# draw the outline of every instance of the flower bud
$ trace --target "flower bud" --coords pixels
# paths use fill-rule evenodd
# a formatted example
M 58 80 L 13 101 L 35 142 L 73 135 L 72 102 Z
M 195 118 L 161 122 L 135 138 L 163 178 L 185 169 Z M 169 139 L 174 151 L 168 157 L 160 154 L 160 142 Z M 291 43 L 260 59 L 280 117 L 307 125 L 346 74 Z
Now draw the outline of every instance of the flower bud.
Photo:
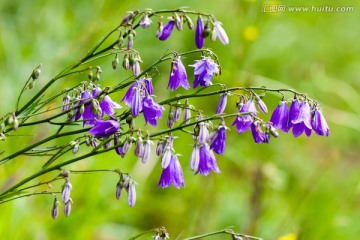
M 6 139 L 6 137 L 4 133 L 2 132 L 0 132 L 0 140 L 5 141 Z
M 131 32 L 128 36 L 127 47 L 128 50 L 132 49 L 134 41 L 134 36 Z
M 181 114 L 181 108 L 178 106 L 177 105 L 174 109 L 173 118 L 176 123 L 180 118 Z M 179 105 L 180 103 L 181 102 L 176 103 Z
M 143 147 L 143 152 L 141 157 L 142 163 L 146 163 L 150 155 L 151 149 L 150 144 L 150 140 L 149 138 L 144 142 Z
M 121 33 L 120 36 L 118 40 L 118 47 L 121 49 L 123 45 L 124 41 L 124 39 Z
M 62 190 L 62 199 L 63 203 L 67 203 L 69 201 L 70 197 L 70 193 L 72 189 L 72 185 L 71 184 L 67 179 Z
M 205 40 L 204 33 L 204 27 L 202 18 L 199 15 L 197 22 L 197 24 L 195 34 L 195 42 L 198 49 L 200 49 L 204 47 Z
M 225 45 L 229 44 L 229 39 L 225 31 L 222 27 L 222 23 L 217 21 L 215 21 L 214 24 L 214 28 L 217 34 L 217 36 L 221 43 Z
M 210 26 L 209 21 L 207 21 L 204 27 L 203 36 L 204 38 L 208 37 L 211 33 L 211 29 Z
M 104 149 L 109 149 L 111 147 L 112 141 L 107 141 L 103 146 Z
M 33 70 L 32 75 L 32 79 L 34 80 L 38 79 L 41 73 L 41 70 L 42 64 L 40 64 Z
M 131 208 L 132 207 L 135 205 L 136 199 L 136 195 L 135 182 L 131 180 L 129 183 L 128 192 L 128 204 Z
M 134 76 L 139 76 L 141 72 L 140 67 L 139 59 L 137 58 L 134 59 L 134 64 L 132 65 L 132 69 Z
M 269 113 L 268 112 L 267 106 L 266 105 L 259 96 L 255 94 L 255 98 L 257 103 L 257 105 L 261 112 L 263 112 L 265 114 Z
M 175 24 L 176 28 L 180 31 L 182 30 L 183 20 L 182 22 L 182 17 L 179 17 L 179 15 L 175 13 L 174 14 Z
M 51 215 L 53 219 L 56 219 L 58 216 L 58 212 L 60 203 L 55 197 L 54 202 L 52 208 Z
M 91 67 L 89 67 L 88 75 L 88 79 L 91 80 L 93 79 L 93 72 Z
M 135 145 L 135 156 L 141 157 L 143 153 L 144 148 L 143 147 L 143 140 L 141 136 L 141 134 L 137 139 Z
M 122 65 L 125 70 L 129 70 L 131 66 L 130 67 L 129 56 L 126 52 L 126 54 L 124 56 L 123 60 Z
M 279 134 L 276 128 L 275 128 L 271 126 L 269 129 L 270 132 L 273 137 L 278 138 Z
M 137 14 L 137 11 L 133 12 L 132 11 L 128 12 L 128 14 L 123 18 L 122 23 L 124 25 L 130 24 L 129 23 L 131 19 L 132 20 L 135 15 L 136 12 Z
M 204 122 L 200 122 L 202 123 L 199 123 L 199 129 L 198 142 L 201 144 L 205 144 L 208 140 L 209 136 L 209 132 L 207 127 L 205 123 Z
M 174 119 L 174 114 L 171 110 L 171 108 L 168 116 L 167 124 L 168 128 L 172 128 L 173 127 L 175 122 Z
M 199 124 L 196 124 L 194 127 L 193 134 L 195 137 L 199 136 L 200 128 Z
M 72 149 L 72 153 L 75 154 L 78 152 L 79 148 L 79 144 L 77 141 L 76 143 L 73 147 Z
M 0 132 L 4 132 L 6 129 L 5 122 L 3 121 L 1 121 L 0 126 Z
M 72 200 L 70 197 L 69 199 L 65 204 L 64 209 L 64 213 L 65 217 L 68 217 L 69 216 L 71 211 Z
M 224 111 L 226 107 L 227 103 L 227 99 L 228 93 L 223 93 L 220 98 L 220 100 L 218 104 L 218 106 L 216 110 L 216 114 L 222 114 Z
M 118 199 L 119 200 L 121 196 L 122 191 L 122 187 L 123 187 L 121 183 L 121 181 L 119 181 L 116 186 L 116 196 L 115 194 L 117 200 Z
M 70 171 L 68 170 L 64 170 L 60 173 L 60 177 L 61 176 L 65 178 L 69 178 L 70 174 Z
M 8 120 L 9 125 L 13 127 L 14 131 L 16 131 L 17 130 L 19 126 L 19 122 L 15 114 L 16 113 L 11 113 Z
M 116 54 L 115 58 L 112 62 L 112 67 L 115 71 L 117 69 L 119 62 L 118 55 Z
M 188 27 L 191 31 L 192 30 L 194 29 L 194 25 L 191 19 L 188 15 L 185 15 L 185 19 Z
M 162 154 L 163 154 L 164 150 L 164 142 L 161 140 L 159 140 L 157 146 L 156 151 L 156 155 L 159 156 Z
M 163 27 L 164 29 L 162 22 L 162 18 L 161 16 L 158 22 L 158 27 L 156 33 L 156 37 L 158 37 L 158 38 L 162 35 L 163 31 Z
M 122 147 L 122 155 L 125 156 L 129 151 L 131 147 L 132 143 L 131 139 L 128 137 L 127 137 L 125 141 L 123 146 Z
M 98 140 L 96 138 L 92 138 L 91 143 L 92 147 L 95 148 L 98 146 Z
M 210 34 L 211 41 L 216 41 L 217 38 L 217 34 L 215 29 L 213 29 Z
M 28 88 L 31 89 L 32 89 L 34 85 L 34 81 L 32 79 L 29 83 Z
M 171 147 L 167 147 L 164 152 L 162 159 L 162 168 L 165 169 L 167 168 L 170 163 L 171 159 L 172 153 Z

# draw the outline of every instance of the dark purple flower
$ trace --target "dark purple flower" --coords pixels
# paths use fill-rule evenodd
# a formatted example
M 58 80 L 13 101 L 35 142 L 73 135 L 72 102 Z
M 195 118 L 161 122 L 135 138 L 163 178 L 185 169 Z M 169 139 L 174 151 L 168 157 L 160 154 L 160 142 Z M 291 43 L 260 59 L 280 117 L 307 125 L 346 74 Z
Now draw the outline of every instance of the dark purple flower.
M 216 114 L 222 114 L 224 111 L 226 107 L 227 103 L 227 101 L 228 93 L 223 93 L 220 98 L 220 100 L 217 107 L 216 112 Z
M 313 116 L 312 123 L 312 127 L 316 134 L 319 135 L 324 136 L 328 136 L 329 134 L 329 128 L 327 123 L 321 112 L 317 109 L 316 109 Z
M 197 22 L 196 30 L 195 35 L 195 42 L 198 49 L 200 49 L 204 47 L 205 40 L 204 35 L 204 25 L 201 17 L 199 15 Z
M 307 101 L 305 101 L 301 103 L 297 109 L 296 108 L 297 103 L 293 103 L 291 107 L 293 107 L 293 116 L 292 113 L 292 108 L 290 108 L 290 120 L 289 120 L 292 127 L 292 131 L 295 138 L 296 137 L 300 136 L 303 132 L 309 137 L 310 137 L 312 129 L 311 118 L 311 112 L 310 107 Z
M 166 110 L 164 108 L 164 107 L 154 102 L 152 97 L 149 95 L 143 99 L 142 106 L 144 117 L 147 124 L 149 122 L 151 125 L 156 126 L 157 124 L 157 119 L 162 117 L 162 111 Z
M 104 121 L 100 120 L 96 120 L 95 125 L 94 127 L 90 129 L 89 133 L 92 135 L 97 138 L 107 138 L 111 136 L 113 134 L 119 129 L 120 125 L 121 124 L 114 120 L 108 120 Z
M 195 174 L 199 173 L 206 176 L 207 175 L 212 171 L 217 172 L 215 173 L 220 173 L 220 171 L 217 165 L 215 156 L 213 152 L 208 145 L 209 144 L 205 144 L 200 147 L 200 156 L 199 161 L 198 170 Z
M 180 186 L 185 186 L 184 182 L 184 178 L 182 168 L 178 160 L 177 155 L 172 155 L 171 158 L 169 165 L 164 169 L 163 169 L 162 173 L 158 186 L 160 186 L 163 188 L 170 187 L 168 186 L 173 185 L 177 188 L 180 188 Z
M 131 85 L 127 91 L 125 95 L 121 101 L 124 101 L 127 106 L 131 107 L 132 105 L 133 99 L 135 96 L 135 88 L 140 88 L 140 90 L 143 86 L 143 79 L 140 78 Z
M 186 89 L 189 89 L 189 83 L 188 83 L 186 70 L 180 58 L 180 56 L 176 57 L 175 57 L 172 63 L 168 87 L 173 91 L 179 87 L 180 86 L 181 86 Z
M 277 106 L 272 114 L 270 121 L 271 122 L 273 127 L 276 127 L 280 129 L 284 132 L 288 132 L 289 129 L 288 128 L 289 112 L 288 107 L 286 101 L 281 101 L 279 105 Z
M 291 104 L 289 112 L 288 128 L 288 130 L 293 126 L 292 121 L 297 119 L 299 114 L 299 110 L 301 102 L 297 99 L 294 99 Z
M 211 145 L 210 144 L 210 148 L 214 150 L 215 153 L 223 155 L 225 150 L 226 136 L 226 126 L 222 125 L 220 125 L 217 130 L 216 132 L 216 136 L 213 141 Z
M 170 20 L 167 24 L 165 24 L 163 28 L 160 36 L 158 36 L 159 40 L 163 41 L 167 39 L 171 34 L 173 30 L 175 23 L 175 21 L 174 20 Z
M 251 125 L 251 131 L 255 142 L 257 143 L 268 142 L 268 136 L 265 136 L 265 133 L 262 131 L 260 122 L 258 121 L 254 121 Z
M 253 117 L 249 115 L 244 115 L 240 116 L 237 116 L 235 120 L 232 125 L 235 125 L 238 133 L 243 133 L 247 131 L 250 127 L 253 121 Z M 248 100 L 239 110 L 239 113 L 244 113 L 248 112 L 253 114 L 256 115 L 257 113 L 254 102 L 252 100 Z
M 200 60 L 197 60 L 195 64 L 189 66 L 195 67 L 194 68 L 194 72 L 195 78 L 193 84 L 193 88 L 196 88 L 198 85 L 203 86 L 208 86 L 212 84 L 212 79 L 214 75 L 215 74 L 219 73 L 219 67 L 217 63 L 213 60 L 211 58 L 207 57 Z

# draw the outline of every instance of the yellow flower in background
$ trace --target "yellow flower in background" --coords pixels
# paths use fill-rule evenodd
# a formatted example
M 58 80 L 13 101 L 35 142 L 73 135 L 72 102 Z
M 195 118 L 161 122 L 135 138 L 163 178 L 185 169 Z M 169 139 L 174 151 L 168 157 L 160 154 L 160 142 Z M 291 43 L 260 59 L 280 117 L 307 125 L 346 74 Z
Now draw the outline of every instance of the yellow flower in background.
M 259 32 L 258 28 L 254 26 L 248 26 L 244 29 L 243 34 L 244 38 L 248 41 L 254 41 L 258 38 Z
M 288 234 L 283 236 L 281 236 L 276 240 L 297 240 L 297 234 L 293 233 Z

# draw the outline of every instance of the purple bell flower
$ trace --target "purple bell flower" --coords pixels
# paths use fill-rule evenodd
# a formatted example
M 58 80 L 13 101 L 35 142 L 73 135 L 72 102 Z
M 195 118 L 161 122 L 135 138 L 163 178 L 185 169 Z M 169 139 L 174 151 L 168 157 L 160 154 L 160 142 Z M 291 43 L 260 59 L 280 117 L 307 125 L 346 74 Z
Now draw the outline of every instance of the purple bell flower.
M 298 109 L 293 111 L 295 112 L 291 116 L 291 108 L 290 111 L 290 118 L 292 129 L 292 130 L 294 137 L 300 136 L 304 131 L 308 138 L 309 137 L 311 136 L 312 127 L 311 120 L 311 112 L 310 107 L 307 101 L 303 101 L 300 105 Z
M 204 25 L 201 17 L 199 15 L 197 22 L 196 30 L 195 35 L 195 42 L 198 49 L 200 49 L 204 47 L 205 40 L 204 35 Z
M 216 136 L 213 141 L 211 145 L 210 144 L 210 148 L 214 150 L 215 153 L 223 155 L 225 150 L 226 136 L 226 126 L 222 125 L 220 125 L 217 130 L 216 132 Z
M 143 113 L 146 123 L 150 122 L 149 123 L 153 126 L 156 126 L 157 124 L 157 119 L 162 117 L 162 111 L 166 110 L 165 109 L 164 107 L 160 105 L 153 101 L 153 98 L 149 95 L 143 99 L 142 105 Z
M 222 23 L 218 21 L 215 21 L 214 24 L 214 29 L 218 38 L 222 44 L 226 45 L 229 44 L 229 39 L 225 31 L 222 26 Z
M 144 90 L 143 87 L 144 87 L 143 84 L 144 80 L 141 78 L 137 80 L 129 87 L 129 88 L 125 94 L 125 95 L 121 101 L 124 101 L 127 106 L 131 107 L 132 105 L 133 99 L 135 96 L 135 88 L 138 88 Z M 143 91 L 141 91 L 141 95 L 143 98 Z
M 272 114 L 270 121 L 271 122 L 273 127 L 276 127 L 280 129 L 284 132 L 288 132 L 289 129 L 288 128 L 289 112 L 288 107 L 286 101 L 281 101 L 279 105 L 277 106 Z
M 199 173 L 206 176 L 212 171 L 213 171 L 216 173 L 220 173 L 220 171 L 217 165 L 215 156 L 213 152 L 208 145 L 209 144 L 205 144 L 200 147 L 200 156 L 199 161 L 198 170 L 195 174 Z
M 132 98 L 131 107 L 131 111 L 133 116 L 138 116 L 140 113 L 142 109 L 142 103 L 141 105 L 142 97 L 141 91 L 139 87 L 135 87 L 137 88 L 134 88 L 134 97 Z
M 181 86 L 187 90 L 190 87 L 187 79 L 187 75 L 186 70 L 180 58 L 180 56 L 178 56 L 174 58 L 171 69 L 169 82 L 168 87 L 173 91 L 179 87 L 180 86 Z
M 208 86 L 212 84 L 212 79 L 214 75 L 219 73 L 219 67 L 217 63 L 213 60 L 211 58 L 207 57 L 200 60 L 197 60 L 195 64 L 189 66 L 195 67 L 194 68 L 194 72 L 195 78 L 193 84 L 193 88 L 196 88 L 198 85 L 203 86 Z
M 149 95 L 153 95 L 154 93 L 153 87 L 152 80 L 151 78 L 145 78 L 144 80 L 147 92 Z
M 237 116 L 235 120 L 232 125 L 235 125 L 238 133 L 243 133 L 247 131 L 250 128 L 253 121 L 253 117 L 249 115 L 245 115 L 241 116 Z M 240 108 L 239 113 L 249 112 L 254 114 L 255 116 L 257 113 L 254 102 L 251 100 L 249 100 Z
M 142 28 L 146 28 L 150 27 L 150 26 L 152 22 L 152 21 L 148 16 L 148 14 L 145 14 L 143 18 L 141 19 L 140 23 L 139 23 Z
M 104 121 L 100 120 L 96 120 L 95 125 L 94 127 L 90 129 L 89 133 L 95 137 L 98 138 L 107 138 L 109 137 L 116 132 L 120 127 L 120 123 L 114 120 L 108 120 Z
M 313 116 L 312 123 L 312 127 L 316 134 L 319 135 L 324 136 L 328 136 L 330 131 L 327 123 L 321 112 L 317 109 L 316 109 Z
M 269 136 L 265 136 L 265 133 L 262 131 L 261 126 L 259 121 L 254 121 L 251 125 L 251 133 L 252 131 L 253 138 L 256 143 L 268 142 L 269 140 Z
M 172 155 L 171 158 L 169 165 L 164 169 L 163 169 L 162 173 L 158 186 L 160 186 L 163 188 L 169 187 L 170 185 L 174 185 L 174 186 L 179 189 L 182 185 L 183 187 L 185 186 L 184 182 L 184 178 L 182 168 L 178 160 L 177 155 Z
M 175 25 L 175 21 L 174 20 L 170 20 L 167 24 L 165 24 L 162 31 L 160 35 L 158 36 L 159 40 L 163 41 L 167 39 L 171 34 Z

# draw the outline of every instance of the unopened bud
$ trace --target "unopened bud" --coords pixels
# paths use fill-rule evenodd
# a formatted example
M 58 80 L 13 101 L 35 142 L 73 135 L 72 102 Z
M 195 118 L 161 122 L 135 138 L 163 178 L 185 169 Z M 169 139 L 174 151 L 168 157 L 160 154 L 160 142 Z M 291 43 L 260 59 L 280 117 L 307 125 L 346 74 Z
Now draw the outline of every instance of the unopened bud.
M 279 134 L 276 128 L 272 127 L 271 126 L 269 130 L 270 132 L 273 137 L 278 138 Z
M 127 54 L 125 54 L 123 60 L 122 65 L 125 70 L 129 70 L 131 66 L 130 67 L 129 55 Z
M 33 70 L 32 74 L 32 78 L 35 80 L 38 79 L 41 73 L 41 70 L 42 64 L 40 64 Z
M 182 30 L 183 20 L 182 22 L 182 17 L 179 17 L 179 15 L 175 13 L 174 14 L 175 24 L 176 28 L 180 31 Z
M 195 137 L 199 136 L 200 128 L 199 124 L 196 124 L 193 131 L 194 136 L 197 136 Z
M 139 136 L 136 141 L 135 146 L 135 156 L 139 156 L 138 157 L 142 156 L 144 148 L 143 147 L 143 140 L 141 136 Z
M 118 55 L 116 54 L 115 58 L 112 62 L 112 67 L 115 71 L 117 69 L 119 62 Z
M 6 137 L 4 133 L 2 132 L 0 132 L 0 140 L 5 141 L 6 139 Z
M 1 121 L 0 126 L 0 132 L 4 132 L 6 128 L 5 123 L 4 121 Z
M 142 28 L 147 28 L 151 25 L 152 21 L 151 20 L 148 16 L 148 14 L 145 14 L 141 21 L 139 22 L 141 23 L 139 23 Z
M 119 200 L 121 196 L 122 190 L 122 186 L 121 181 L 119 181 L 116 186 L 116 195 L 115 193 L 116 199 L 118 199 Z
M 159 156 L 163 153 L 164 149 L 164 142 L 160 140 L 160 142 L 159 140 L 157 146 L 156 151 L 156 155 Z
M 34 82 L 32 79 L 29 83 L 28 88 L 31 89 L 34 87 Z
M 127 25 L 131 19 L 135 16 L 135 12 L 131 12 L 133 11 L 129 12 L 128 13 L 123 19 L 122 22 L 123 25 Z
M 203 37 L 205 38 L 209 36 L 211 33 L 211 29 L 209 23 L 209 21 L 207 21 L 204 27 Z
M 162 164 L 162 168 L 165 169 L 169 166 L 171 160 L 172 152 L 171 148 L 169 147 L 167 147 L 164 152 L 161 163 Z
M 174 109 L 173 118 L 176 123 L 180 118 L 181 114 L 181 108 L 178 106 L 177 105 Z M 180 102 L 176 103 L 179 104 L 180 104 Z
M 122 35 L 120 33 L 120 36 L 118 40 L 118 47 L 121 48 L 122 48 L 124 41 L 124 39 Z
M 136 195 L 135 182 L 131 180 L 129 184 L 128 191 L 128 204 L 131 208 L 132 207 L 135 205 L 136 201 Z
M 194 29 L 194 25 L 191 19 L 188 15 L 185 15 L 186 22 L 189 29 L 192 30 Z
M 156 33 L 156 37 L 158 37 L 158 38 L 162 35 L 163 31 L 162 17 L 159 19 L 158 26 Z
M 134 41 L 134 36 L 131 32 L 128 36 L 127 47 L 128 50 L 132 49 Z
M 196 143 L 194 146 L 194 148 L 191 156 L 190 163 L 190 168 L 192 171 L 196 171 L 194 170 L 198 169 L 198 167 L 200 159 L 200 154 L 199 147 Z
M 67 218 L 70 214 L 71 212 L 72 199 L 70 197 L 69 200 L 65 203 L 64 210 L 64 214 Z
M 213 29 L 210 34 L 211 40 L 212 41 L 216 41 L 217 37 L 217 34 L 215 29 Z
M 91 80 L 93 79 L 93 72 L 91 67 L 90 66 L 88 73 L 88 79 Z
M 56 219 L 58 216 L 60 202 L 55 198 L 54 201 L 52 208 L 51 215 L 53 219 Z
M 148 139 L 144 142 L 143 147 L 143 152 L 141 157 L 142 163 L 146 163 L 150 155 L 151 149 L 150 144 L 150 140 Z
M 71 183 L 67 180 L 62 190 L 62 201 L 65 203 L 67 203 L 70 198 L 70 193 L 72 189 L 72 187 Z

